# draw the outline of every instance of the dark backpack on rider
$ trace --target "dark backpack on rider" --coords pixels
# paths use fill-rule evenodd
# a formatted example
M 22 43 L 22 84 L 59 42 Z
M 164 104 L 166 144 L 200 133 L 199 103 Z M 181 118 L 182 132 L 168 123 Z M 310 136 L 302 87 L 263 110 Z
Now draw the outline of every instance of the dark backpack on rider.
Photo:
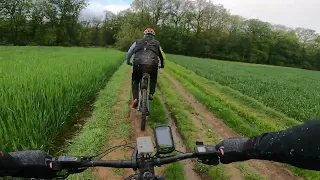
M 160 55 L 160 42 L 154 39 L 153 38 L 153 37 L 146 36 L 145 38 L 136 40 L 136 45 L 134 51 L 135 54 L 134 59 L 134 65 L 149 65 L 158 66 L 159 62 L 158 56 Z

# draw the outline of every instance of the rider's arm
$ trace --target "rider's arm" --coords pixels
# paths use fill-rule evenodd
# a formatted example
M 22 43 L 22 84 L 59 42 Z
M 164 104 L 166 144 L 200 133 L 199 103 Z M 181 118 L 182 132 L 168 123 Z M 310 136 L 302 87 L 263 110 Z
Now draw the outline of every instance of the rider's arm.
M 166 61 L 166 57 L 164 51 L 163 53 L 162 47 L 159 47 L 160 53 L 159 57 L 161 62 L 161 67 L 164 68 L 164 61 Z
M 56 173 L 56 172 L 51 169 L 46 161 L 47 158 L 49 161 L 53 157 L 48 154 L 44 152 L 35 150 L 36 151 L 33 150 L 29 151 L 24 151 L 12 152 L 8 153 L 0 151 L 0 177 L 7 176 L 15 177 L 32 178 L 40 178 L 51 179 L 55 177 Z
M 9 174 L 9 170 L 17 166 L 18 164 L 14 159 L 9 153 L 0 151 L 0 177 L 5 176 L 7 176 Z
M 253 159 L 270 160 L 290 164 L 301 168 L 315 170 L 320 170 L 320 143 L 319 139 L 320 135 L 320 118 L 315 120 L 311 120 L 303 124 L 278 132 L 264 133 L 249 139 L 241 138 L 226 139 L 216 146 L 217 149 L 223 147 L 224 154 L 220 158 L 221 163 L 230 163 L 232 162 Z
M 319 139 L 320 135 L 320 119 L 308 121 L 304 124 L 297 126 L 278 132 L 271 133 L 267 133 L 251 138 L 254 144 L 254 149 L 258 155 L 258 159 L 270 160 L 292 164 L 292 165 L 303 168 L 320 170 L 320 143 Z
M 134 42 L 129 49 L 126 55 L 126 61 L 128 65 L 130 62 L 131 56 L 133 55 L 133 51 L 136 45 L 136 42 Z

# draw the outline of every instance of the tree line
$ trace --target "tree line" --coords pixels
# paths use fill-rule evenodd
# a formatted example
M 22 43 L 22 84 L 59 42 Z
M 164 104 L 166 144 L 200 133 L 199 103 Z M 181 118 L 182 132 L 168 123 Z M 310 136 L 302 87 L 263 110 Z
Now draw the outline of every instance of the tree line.
M 320 36 L 314 30 L 302 28 L 291 28 L 280 25 L 275 25 L 255 19 L 246 19 L 237 15 L 232 15 L 222 5 L 218 5 L 206 0 L 134 0 L 130 8 L 117 14 L 106 11 L 103 19 L 92 17 L 80 17 L 81 12 L 88 4 L 87 0 L 2 0 L 0 6 L 0 44 L 60 46 L 112 46 L 126 51 L 135 39 L 142 37 L 142 31 L 149 26 L 156 30 L 156 38 L 160 41 L 165 52 L 190 56 L 203 57 L 234 61 L 295 67 L 316 70 L 320 70 Z

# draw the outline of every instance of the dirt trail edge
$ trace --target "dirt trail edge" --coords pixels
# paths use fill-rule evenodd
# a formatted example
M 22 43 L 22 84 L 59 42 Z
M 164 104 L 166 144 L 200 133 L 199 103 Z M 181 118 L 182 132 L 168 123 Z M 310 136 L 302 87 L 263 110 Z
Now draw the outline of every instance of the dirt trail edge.
M 180 150 L 178 151 L 186 152 L 187 150 L 186 146 L 184 144 L 181 136 L 177 129 L 175 122 L 171 116 L 169 111 L 164 102 L 164 100 L 162 94 L 160 90 L 159 91 L 158 89 L 159 93 L 160 100 L 164 107 L 165 107 L 167 119 L 169 120 L 169 124 L 172 130 L 173 137 L 175 145 L 175 149 Z M 184 173 L 185 177 L 189 180 L 199 180 L 201 179 L 198 175 L 194 170 L 194 163 L 189 159 L 185 160 L 180 162 L 184 165 Z
M 234 132 L 226 125 L 219 119 L 214 116 L 208 109 L 192 96 L 189 92 L 185 90 L 179 81 L 178 81 L 174 78 L 168 73 L 164 71 L 160 72 L 167 77 L 176 87 L 181 93 L 181 94 L 194 108 L 196 112 L 204 118 L 205 122 L 213 126 L 216 132 L 225 138 L 233 137 L 237 137 L 240 135 L 238 135 Z M 256 160 L 252 160 L 248 161 L 249 166 L 255 170 L 269 179 L 277 180 L 302 179 L 297 177 L 288 170 L 280 166 L 273 162 Z
M 118 100 L 117 105 L 113 106 L 114 112 L 114 118 L 112 119 L 113 123 L 110 125 L 114 131 L 110 132 L 106 132 L 110 140 L 107 144 L 108 144 L 108 147 L 111 147 L 123 144 L 125 144 L 125 142 L 129 141 L 129 139 L 122 137 L 118 137 L 111 135 L 117 131 L 121 130 L 121 124 L 119 123 L 125 123 L 123 122 L 127 121 L 127 116 L 125 117 L 122 116 L 122 114 L 126 110 L 122 108 L 124 104 L 127 104 L 128 98 L 127 94 L 129 90 L 126 84 L 130 83 L 130 78 L 129 77 L 123 82 L 122 83 L 122 87 L 119 92 Z M 96 170 L 95 174 L 98 180 L 115 180 L 122 179 L 123 169 L 105 168 L 96 168 Z M 131 156 L 130 151 L 131 153 L 131 149 L 121 148 L 103 157 L 102 160 L 120 160 L 127 159 Z M 129 73 L 127 73 L 126 76 L 129 76 Z

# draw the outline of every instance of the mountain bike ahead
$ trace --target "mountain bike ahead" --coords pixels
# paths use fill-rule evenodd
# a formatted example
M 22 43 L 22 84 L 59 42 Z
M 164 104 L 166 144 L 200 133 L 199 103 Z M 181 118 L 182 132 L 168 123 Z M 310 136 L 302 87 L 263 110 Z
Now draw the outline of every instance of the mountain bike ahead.
M 220 152 L 216 151 L 215 146 L 209 146 L 205 145 L 201 142 L 197 142 L 193 153 L 181 153 L 177 155 L 167 155 L 175 151 L 172 133 L 170 126 L 165 125 L 161 125 L 156 127 L 154 131 L 156 148 L 154 148 L 151 137 L 138 137 L 136 143 L 135 147 L 130 146 L 130 144 L 126 144 L 113 147 L 96 156 L 77 157 L 67 156 L 61 156 L 56 159 L 46 160 L 46 163 L 50 164 L 53 170 L 57 172 L 66 172 L 63 174 L 57 175 L 56 179 L 65 179 L 71 174 L 79 173 L 91 167 L 97 167 L 130 168 L 134 169 L 136 173 L 124 179 L 129 180 L 164 180 L 164 177 L 155 175 L 154 167 L 172 163 L 186 159 L 193 158 L 198 158 L 199 161 L 203 163 L 210 161 L 210 159 L 214 158 L 218 159 Z M 134 149 L 130 160 L 114 160 L 110 161 L 100 160 L 103 156 L 121 147 L 128 147 Z M 102 157 L 97 160 L 92 159 L 99 156 Z M 166 154 L 165 157 L 161 157 L 162 154 Z
M 137 111 L 141 112 L 141 118 L 139 119 L 140 129 L 141 131 L 145 131 L 146 125 L 147 116 L 151 115 L 150 114 L 150 104 L 148 93 L 149 81 L 150 77 L 149 73 L 143 73 L 142 77 L 140 81 L 139 88 L 139 99 Z M 162 66 L 157 67 L 160 69 L 161 67 Z

